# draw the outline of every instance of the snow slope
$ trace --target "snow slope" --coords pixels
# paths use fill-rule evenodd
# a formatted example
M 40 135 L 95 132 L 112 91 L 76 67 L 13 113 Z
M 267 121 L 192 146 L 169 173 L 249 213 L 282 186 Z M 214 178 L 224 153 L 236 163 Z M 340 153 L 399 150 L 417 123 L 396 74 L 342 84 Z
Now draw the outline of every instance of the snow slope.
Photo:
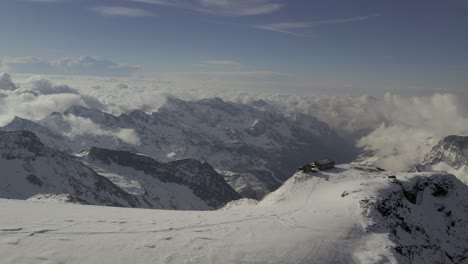
M 199 211 L 169 211 L 103 207 L 10 200 L 0 200 L 0 254 L 3 263 L 465 263 L 468 250 L 468 188 L 452 175 L 432 173 L 399 173 L 381 172 L 371 167 L 358 167 L 350 165 L 339 165 L 334 170 L 311 174 L 297 173 L 282 186 L 259 203 L 241 202 L 225 210 L 203 212 Z M 387 178 L 394 175 L 397 179 Z

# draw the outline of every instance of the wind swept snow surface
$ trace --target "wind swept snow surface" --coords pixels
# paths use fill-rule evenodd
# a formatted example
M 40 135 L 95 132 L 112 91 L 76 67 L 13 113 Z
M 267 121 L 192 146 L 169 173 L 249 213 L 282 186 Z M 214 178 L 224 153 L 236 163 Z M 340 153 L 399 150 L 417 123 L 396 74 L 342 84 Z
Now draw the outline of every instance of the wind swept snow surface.
M 467 220 L 468 210 L 467 187 L 453 176 L 448 174 L 415 173 L 393 174 L 368 167 L 355 167 L 351 165 L 340 165 L 330 171 L 311 174 L 297 173 L 282 186 L 259 203 L 238 203 L 225 210 L 213 211 L 176 211 L 102 207 L 34 201 L 0 200 L 0 254 L 3 263 L 436 263 L 463 263 L 468 247 Z M 396 180 L 387 177 L 396 175 Z

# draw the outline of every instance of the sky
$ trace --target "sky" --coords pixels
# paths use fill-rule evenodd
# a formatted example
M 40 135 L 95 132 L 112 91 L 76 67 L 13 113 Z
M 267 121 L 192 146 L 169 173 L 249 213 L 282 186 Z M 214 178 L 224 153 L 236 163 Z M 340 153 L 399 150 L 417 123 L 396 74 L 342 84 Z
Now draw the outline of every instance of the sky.
M 314 91 L 320 89 L 357 89 L 387 91 L 464 92 L 468 87 L 468 2 L 464 0 L 352 0 L 91 0 L 2 0 L 0 4 L 0 71 L 12 74 L 78 75 L 109 76 L 132 78 L 155 78 L 201 89 L 208 86 L 273 89 L 287 91 Z

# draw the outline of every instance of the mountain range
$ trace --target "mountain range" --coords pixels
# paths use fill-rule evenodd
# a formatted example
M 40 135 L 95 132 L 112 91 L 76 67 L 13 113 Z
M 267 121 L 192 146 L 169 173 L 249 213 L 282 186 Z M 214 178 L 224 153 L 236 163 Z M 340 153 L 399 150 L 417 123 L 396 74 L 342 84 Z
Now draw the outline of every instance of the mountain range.
M 226 102 L 218 98 L 195 101 L 185 101 L 175 98 L 170 98 L 157 112 L 150 114 L 137 110 L 119 116 L 115 116 L 96 109 L 88 109 L 81 106 L 74 106 L 62 113 L 53 113 L 41 120 L 35 122 L 17 117 L 11 123 L 0 129 L 5 131 L 20 130 L 28 130 L 33 132 L 46 144 L 70 154 L 95 147 L 127 151 L 148 155 L 161 162 L 166 162 L 184 159 L 194 159 L 209 163 L 216 170 L 244 197 L 259 199 L 282 184 L 298 166 L 318 158 L 329 157 L 341 162 L 350 161 L 355 155 L 354 146 L 341 138 L 324 123 L 311 116 L 299 113 L 287 115 L 275 111 L 265 103 L 255 102 L 251 105 Z

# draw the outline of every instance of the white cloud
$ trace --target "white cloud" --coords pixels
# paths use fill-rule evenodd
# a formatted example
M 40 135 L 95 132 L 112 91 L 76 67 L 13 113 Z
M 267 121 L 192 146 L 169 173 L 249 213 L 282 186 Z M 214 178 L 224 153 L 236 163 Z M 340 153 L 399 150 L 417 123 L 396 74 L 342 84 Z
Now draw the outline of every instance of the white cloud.
M 81 105 L 89 107 L 100 107 L 100 103 L 94 98 L 84 95 L 80 95 L 77 90 L 65 85 L 58 85 L 40 77 L 32 77 L 15 84 L 18 88 L 14 90 L 5 90 L 0 97 L 0 126 L 3 126 L 10 122 L 16 116 L 34 120 L 38 120 L 55 111 L 62 112 L 74 105 Z
M 132 145 L 140 145 L 140 140 L 136 133 L 133 129 L 125 129 L 107 130 L 96 124 L 89 119 L 72 115 L 65 116 L 65 120 L 70 126 L 70 132 L 66 135 L 72 139 L 78 136 L 82 135 L 103 136 L 114 138 L 118 139 L 125 143 Z
M 225 67 L 236 68 L 240 68 L 244 67 L 244 65 L 238 62 L 231 60 L 209 60 L 207 61 L 203 61 L 200 65 L 203 67 Z
M 133 8 L 118 6 L 100 6 L 92 9 L 94 11 L 100 14 L 100 15 L 109 16 L 117 16 L 138 17 L 143 17 L 154 16 L 154 14 L 153 13 L 146 10 L 137 8 Z
M 26 80 L 25 86 L 21 88 L 24 91 L 29 91 L 36 94 L 46 95 L 55 94 L 67 94 L 65 93 L 74 94 L 78 94 L 78 91 L 76 89 L 72 88 L 67 85 L 58 85 L 54 84 L 50 81 L 40 76 L 34 76 Z
M 33 120 L 38 120 L 55 111 L 62 112 L 69 108 L 72 105 L 87 105 L 80 96 L 76 94 L 62 94 L 40 95 L 36 95 L 29 93 L 11 93 L 0 99 L 0 126 L 3 126 L 9 123 L 16 116 Z
M 281 4 L 273 0 L 127 0 L 130 1 L 151 4 L 158 5 L 176 7 L 189 9 L 208 14 L 224 16 L 246 16 L 266 14 L 275 12 L 283 8 L 284 4 Z
M 68 85 L 56 84 L 39 76 L 33 76 L 19 83 L 17 89 L 4 90 L 0 95 L 0 127 L 8 124 L 16 116 L 32 120 L 39 120 L 54 112 L 63 112 L 74 105 L 80 105 L 91 108 L 103 109 L 104 107 L 94 96 L 80 94 L 78 90 L 70 87 Z M 106 130 L 95 124 L 91 120 L 71 115 L 67 115 L 65 121 L 69 124 L 71 129 L 68 136 L 72 138 L 85 134 L 99 136 L 105 136 L 117 139 L 129 144 L 134 145 L 140 144 L 140 140 L 133 129 L 126 129 Z M 12 84 L 8 74 L 2 74 L 0 80 L 0 87 L 2 87 L 2 81 L 6 80 L 8 85 Z
M 296 29 L 302 29 L 310 27 L 309 24 L 305 23 L 297 22 L 287 22 L 285 23 L 279 23 L 273 24 L 259 25 L 255 26 L 255 28 L 264 30 L 273 31 L 281 33 L 293 35 L 298 36 L 303 36 L 303 35 L 293 31 L 291 30 Z
M 387 94 L 381 103 L 379 111 L 381 111 L 386 121 L 375 130 L 358 142 L 359 146 L 365 147 L 376 152 L 377 156 L 384 157 L 379 161 L 381 166 L 396 169 L 404 169 L 408 166 L 415 163 L 441 139 L 446 136 L 454 134 L 457 135 L 468 135 L 468 118 L 466 106 L 454 95 L 448 94 L 435 94 L 431 96 L 406 98 L 398 95 Z
M 7 69 L 11 72 L 17 74 L 40 74 L 63 75 L 75 75 L 98 76 L 129 76 L 137 72 L 140 68 L 139 66 L 120 64 L 100 57 L 84 56 L 77 58 L 65 58 L 53 60 L 49 60 L 33 57 L 0 58 L 0 68 Z
M 273 31 L 287 34 L 296 35 L 303 35 L 292 30 L 311 28 L 323 25 L 340 24 L 359 22 L 364 21 L 381 16 L 378 14 L 370 14 L 370 15 L 350 17 L 348 18 L 339 18 L 335 19 L 323 20 L 304 22 L 286 22 L 269 24 L 259 25 L 255 26 L 255 28 L 265 30 Z

